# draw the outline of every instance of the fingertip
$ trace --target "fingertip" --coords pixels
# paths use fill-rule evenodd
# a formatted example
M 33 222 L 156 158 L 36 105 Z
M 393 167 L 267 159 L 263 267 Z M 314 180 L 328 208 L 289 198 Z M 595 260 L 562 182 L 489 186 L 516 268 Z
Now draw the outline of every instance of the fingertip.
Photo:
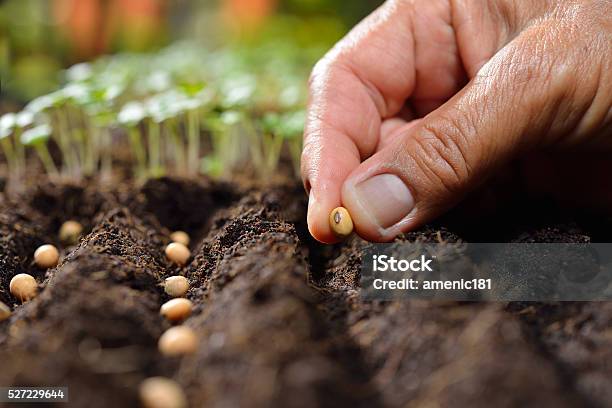
M 327 137 L 322 139 L 318 144 L 312 141 L 306 145 L 303 156 L 303 165 L 302 172 L 306 189 L 310 188 L 307 219 L 308 229 L 312 236 L 317 240 L 323 243 L 331 244 L 340 241 L 331 229 L 329 223 L 330 212 L 335 208 L 341 206 L 341 187 L 343 182 L 353 169 L 359 166 L 360 161 L 358 152 L 354 144 L 344 135 L 340 133 L 328 132 Z
M 311 235 L 319 242 L 327 244 L 332 244 L 338 242 L 339 240 L 330 228 L 328 220 L 329 214 L 333 209 L 339 205 L 338 203 L 334 204 L 334 202 L 329 199 L 319 199 L 319 195 L 315 194 L 314 190 L 311 190 L 309 196 L 307 220 L 308 228 Z

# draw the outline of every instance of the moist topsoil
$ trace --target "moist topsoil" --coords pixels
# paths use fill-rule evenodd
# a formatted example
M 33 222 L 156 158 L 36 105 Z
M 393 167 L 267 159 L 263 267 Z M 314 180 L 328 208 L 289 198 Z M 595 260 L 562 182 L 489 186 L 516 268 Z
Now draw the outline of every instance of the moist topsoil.
M 12 318 L 0 324 L 0 386 L 69 386 L 70 407 L 138 407 L 138 384 L 149 376 L 169 376 L 182 385 L 193 407 L 338 407 L 463 406 L 482 407 L 612 406 L 612 303 L 494 303 L 414 301 L 368 302 L 361 300 L 358 287 L 360 263 L 365 243 L 356 236 L 339 245 L 324 246 L 311 240 L 305 225 L 306 198 L 300 185 L 289 183 L 263 188 L 197 179 L 161 178 L 140 186 L 128 183 L 105 187 L 92 182 L 79 184 L 45 182 L 0 202 L 0 300 L 13 308 Z M 562 213 L 549 203 L 524 202 L 501 205 L 495 214 L 470 219 L 452 214 L 401 239 L 429 242 L 572 242 L 611 241 L 612 221 L 587 215 Z M 187 296 L 196 306 L 185 324 L 193 328 L 201 339 L 197 353 L 180 358 L 162 357 L 157 348 L 158 337 L 171 326 L 159 314 L 159 306 L 168 299 L 160 285 L 167 276 L 184 274 L 192 284 Z M 184 230 L 190 234 L 192 257 L 188 265 L 178 269 L 163 256 L 171 231 Z M 22 306 L 9 292 L 9 280 L 17 273 L 30 273 L 39 281 L 40 295 Z M 58 267 L 45 271 L 33 265 L 32 252 L 43 243 L 57 244 L 63 257 Z M 77 246 L 61 246 L 56 235 L 61 224 L 70 218 L 83 223 L 85 230 Z

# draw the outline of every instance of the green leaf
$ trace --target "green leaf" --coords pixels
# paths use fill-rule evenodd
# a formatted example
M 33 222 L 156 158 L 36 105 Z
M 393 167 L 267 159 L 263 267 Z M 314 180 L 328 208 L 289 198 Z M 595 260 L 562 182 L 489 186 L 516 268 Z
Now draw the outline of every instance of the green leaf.
M 129 102 L 122 108 L 117 117 L 119 123 L 128 126 L 133 126 L 137 124 L 141 121 L 147 116 L 147 112 L 143 104 L 138 102 Z
M 27 104 L 24 110 L 34 113 L 38 113 L 43 112 L 55 106 L 58 102 L 60 98 L 58 92 L 53 92 L 53 93 L 41 96 L 32 100 L 31 102 Z
M 14 128 L 16 124 L 16 116 L 14 113 L 10 112 L 5 114 L 0 117 L 0 132 L 2 132 L 2 134 L 7 133 L 10 135 Z M 1 138 L 5 137 L 7 136 L 1 136 L 3 137 Z
M 21 136 L 21 143 L 27 146 L 35 145 L 41 143 L 45 143 L 50 137 L 52 133 L 52 128 L 47 124 L 43 124 L 27 130 L 23 132 Z
M 261 119 L 261 123 L 263 131 L 267 133 L 275 133 L 279 127 L 281 122 L 281 118 L 279 114 L 275 112 L 269 112 L 264 115 Z
M 299 110 L 301 111 L 289 112 L 284 114 L 281 119 L 281 135 L 286 138 L 292 138 L 302 136 L 304 128 L 306 119 L 306 112 L 303 110 Z
M 80 63 L 72 66 L 67 69 L 65 73 L 66 79 L 71 82 L 78 82 L 85 81 L 91 78 L 93 74 L 93 69 L 90 63 Z
M 24 128 L 33 124 L 35 118 L 35 114 L 29 111 L 25 110 L 20 112 L 16 115 L 15 121 L 17 126 L 21 128 Z
M 178 87 L 182 92 L 188 96 L 192 97 L 203 91 L 205 87 L 205 83 L 201 82 L 186 82 L 179 84 Z
M 153 92 L 157 93 L 168 90 L 172 87 L 173 83 L 172 78 L 169 72 L 159 70 L 152 73 L 145 79 L 144 84 L 144 89 L 149 92 Z
M 61 91 L 66 99 L 78 105 L 84 105 L 91 102 L 92 99 L 91 94 L 91 87 L 85 84 L 81 83 L 72 83 L 64 87 Z
M 223 106 L 227 108 L 245 106 L 249 104 L 254 94 L 256 87 L 256 81 L 254 77 L 250 75 L 242 75 L 227 79 L 222 85 L 222 93 L 224 96 L 222 102 Z
M 182 99 L 182 95 L 175 91 L 171 90 L 151 97 L 145 102 L 145 108 L 147 113 L 155 122 L 160 123 L 176 115 L 177 105 Z

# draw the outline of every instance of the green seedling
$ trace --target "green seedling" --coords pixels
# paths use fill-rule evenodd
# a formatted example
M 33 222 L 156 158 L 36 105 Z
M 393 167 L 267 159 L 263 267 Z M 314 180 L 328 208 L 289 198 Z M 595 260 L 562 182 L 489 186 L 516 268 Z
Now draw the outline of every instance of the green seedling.
M 287 145 L 292 162 L 295 177 L 300 175 L 300 170 L 302 147 L 302 139 L 306 118 L 306 112 L 303 110 L 293 112 L 289 112 L 282 115 L 281 121 L 281 125 L 277 130 L 285 140 Z
M 113 145 L 111 129 L 111 125 L 116 123 L 115 113 L 105 105 L 101 104 L 93 106 L 90 112 L 91 120 L 91 127 L 93 146 L 96 158 L 95 163 L 99 160 L 101 176 L 104 180 L 110 180 L 112 175 L 113 161 L 112 153 L 113 149 Z
M 34 122 L 35 115 L 32 113 L 24 110 L 16 114 L 15 121 L 16 125 L 13 134 L 13 138 L 15 154 L 15 159 L 18 170 L 17 173 L 18 178 L 22 178 L 25 173 L 26 165 L 26 157 L 25 148 L 20 139 L 20 136 L 24 129 L 32 125 Z
M 95 164 L 87 161 L 91 154 L 90 150 L 89 136 L 86 129 L 87 117 L 83 112 L 83 107 L 90 103 L 91 99 L 90 91 L 91 87 L 83 81 L 88 78 L 87 73 L 90 66 L 86 65 L 78 69 L 84 72 L 76 72 L 71 75 L 75 77 L 82 78 L 81 82 L 70 83 L 62 89 L 65 99 L 65 103 L 61 106 L 59 114 L 65 124 L 69 136 L 66 137 L 70 140 L 72 154 L 76 151 L 76 156 L 73 160 L 78 164 L 77 177 L 82 172 L 87 175 L 91 175 L 95 169 Z
M 36 151 L 47 173 L 52 176 L 56 176 L 59 174 L 57 168 L 52 159 L 47 147 L 47 143 L 52 135 L 52 128 L 46 123 L 24 131 L 21 135 L 21 141 L 23 145 L 33 147 Z
M 162 142 L 161 138 L 162 134 L 162 123 L 173 115 L 173 102 L 176 102 L 178 98 L 174 93 L 164 93 L 149 98 L 145 103 L 147 114 L 147 123 L 148 138 L 147 143 L 148 147 L 149 169 L 150 176 L 155 177 L 161 176 L 165 173 L 162 163 L 162 159 L 161 148 Z
M 205 118 L 205 123 L 210 133 L 211 137 L 212 152 L 203 159 L 202 164 L 202 171 L 206 174 L 218 177 L 225 174 L 239 164 L 244 157 L 244 151 L 251 149 L 252 143 L 245 143 L 240 139 L 244 132 L 243 123 L 245 120 L 244 114 L 240 111 L 231 110 L 220 113 L 218 112 L 212 112 Z M 249 140 L 257 136 L 252 133 L 249 136 Z
M 144 105 L 138 102 L 128 102 L 119 113 L 117 118 L 119 123 L 127 129 L 130 145 L 136 160 L 136 174 L 140 177 L 144 177 L 146 174 L 146 168 L 147 162 L 146 153 L 139 127 L 140 123 L 146 118 L 147 114 Z
M 59 91 L 34 99 L 23 112 L 30 116 L 24 125 L 15 124 L 11 131 L 2 131 L 0 141 L 10 162 L 24 163 L 24 146 L 19 142 L 24 130 L 32 126 L 33 118 L 45 121 L 51 128 L 51 137 L 61 151 L 61 173 L 76 176 L 95 174 L 100 168 L 104 177 L 112 171 L 112 138 L 126 137 L 133 160 L 134 175 L 156 177 L 173 171 L 194 175 L 201 171 L 211 175 L 227 175 L 230 170 L 248 168 L 243 160 L 249 156 L 251 165 L 261 177 L 268 177 L 277 169 L 281 155 L 288 152 L 297 171 L 299 165 L 303 112 L 298 111 L 305 102 L 305 78 L 316 54 L 309 48 L 287 46 L 279 43 L 261 46 L 235 46 L 210 52 L 192 44 L 176 44 L 154 54 L 121 54 L 102 58 L 92 63 L 77 64 L 65 71 L 66 84 Z M 37 148 L 38 154 L 50 169 L 53 162 L 42 158 L 46 154 Z M 126 132 L 116 132 L 117 125 Z
M 64 111 L 63 107 L 67 102 L 67 96 L 63 89 L 41 97 L 34 100 L 26 106 L 25 112 L 34 115 L 48 114 L 55 129 L 54 135 L 58 146 L 61 152 L 63 160 L 63 164 L 62 168 L 63 172 L 74 176 L 78 175 L 78 159 L 71 140 L 69 124 Z
M 286 145 L 291 155 L 294 171 L 299 175 L 299 167 L 301 152 L 301 135 L 303 131 L 305 120 L 305 111 L 297 111 L 280 114 L 274 112 L 265 114 L 261 120 L 261 126 L 263 133 L 262 155 L 264 156 L 264 164 L 262 170 L 263 174 L 269 174 L 277 168 L 283 146 Z
M 108 180 L 112 174 L 113 160 L 112 155 L 113 145 L 111 128 L 116 122 L 116 112 L 114 106 L 118 97 L 121 95 L 125 88 L 122 82 L 106 87 L 102 86 L 102 78 L 99 84 L 89 90 L 89 98 L 84 107 L 85 112 L 87 112 L 89 119 L 89 129 L 91 136 L 91 148 L 89 157 L 87 161 L 95 169 L 100 161 L 101 174 L 102 178 Z
M 9 179 L 14 179 L 16 176 L 17 167 L 15 149 L 11 136 L 16 125 L 15 113 L 8 113 L 0 117 L 0 144 L 6 159 L 9 171 Z
M 188 174 L 190 167 L 189 156 L 194 144 L 193 122 L 186 121 L 186 117 L 190 115 L 189 111 L 193 109 L 197 109 L 197 103 L 194 103 L 182 93 L 173 91 L 166 92 L 166 105 L 163 130 L 169 145 L 167 150 L 172 153 L 172 157 L 175 168 L 179 173 Z M 182 135 L 186 132 L 187 145 Z M 199 145 L 199 136 L 197 142 Z
M 192 98 L 185 101 L 183 106 L 186 112 L 187 120 L 187 138 L 188 142 L 187 153 L 187 166 L 190 174 L 195 174 L 199 171 L 200 151 L 200 115 L 198 110 L 202 105 L 199 100 Z
M 18 113 L 8 113 L 0 117 L 0 144 L 6 158 L 9 171 L 9 181 L 18 183 L 25 172 L 25 149 L 20 140 L 20 136 L 23 129 L 31 125 L 34 119 L 34 115 L 26 111 Z
M 178 113 L 184 112 L 187 123 L 187 169 L 190 174 L 197 174 L 200 169 L 200 150 L 201 146 L 200 141 L 202 108 L 211 102 L 213 96 L 206 87 L 205 83 L 201 81 L 194 81 L 190 82 L 183 82 L 179 84 L 179 88 L 184 96 L 179 104 Z
M 277 113 L 268 113 L 261 119 L 262 135 L 262 141 L 261 145 L 263 160 L 263 166 L 258 170 L 262 176 L 268 176 L 277 167 L 284 139 L 282 133 L 277 130 L 281 127 L 282 121 L 281 116 Z

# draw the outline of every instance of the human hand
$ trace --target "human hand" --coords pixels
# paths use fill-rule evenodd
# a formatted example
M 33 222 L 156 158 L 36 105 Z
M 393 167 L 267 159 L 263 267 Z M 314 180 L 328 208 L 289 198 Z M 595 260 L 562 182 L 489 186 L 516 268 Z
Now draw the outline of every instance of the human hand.
M 612 1 L 602 0 L 538 0 L 527 2 L 516 0 L 440 0 L 420 1 L 399 0 L 389 1 L 359 24 L 316 65 L 311 76 L 309 109 L 304 138 L 301 173 L 309 196 L 308 223 L 311 234 L 322 243 L 337 241 L 328 224 L 329 211 L 342 204 L 351 212 L 357 233 L 368 240 L 388 241 L 401 232 L 414 229 L 451 208 L 495 172 L 517 158 L 542 152 L 548 159 L 557 152 L 575 162 L 574 154 L 587 154 L 589 165 L 566 169 L 567 178 L 558 183 L 560 195 L 577 193 L 595 179 L 585 173 L 592 170 L 603 184 L 591 191 L 603 192 L 612 204 L 612 173 L 602 174 L 603 168 L 612 171 L 612 107 Z M 546 187 L 556 184 L 542 177 L 541 167 L 546 161 L 536 160 L 534 182 Z

